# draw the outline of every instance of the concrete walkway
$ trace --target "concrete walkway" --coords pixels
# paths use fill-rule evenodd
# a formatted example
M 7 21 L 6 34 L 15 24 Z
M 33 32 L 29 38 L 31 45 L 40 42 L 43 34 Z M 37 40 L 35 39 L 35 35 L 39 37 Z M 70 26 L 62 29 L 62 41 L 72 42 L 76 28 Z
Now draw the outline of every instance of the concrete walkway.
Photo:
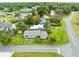
M 12 56 L 12 52 L 0 52 L 0 57 L 11 57 Z

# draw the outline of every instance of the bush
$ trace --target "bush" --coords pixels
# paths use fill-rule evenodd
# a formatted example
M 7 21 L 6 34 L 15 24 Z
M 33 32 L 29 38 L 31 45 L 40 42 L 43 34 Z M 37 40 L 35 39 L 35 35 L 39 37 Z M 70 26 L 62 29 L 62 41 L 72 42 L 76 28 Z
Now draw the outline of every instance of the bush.
M 16 21 L 17 20 L 13 19 L 9 21 L 12 23 L 15 23 Z
M 33 40 L 33 43 L 36 43 L 41 44 L 42 43 L 41 39 L 37 38 Z
M 51 34 L 50 34 L 48 38 L 48 41 L 52 42 L 56 42 L 56 36 L 55 36 Z

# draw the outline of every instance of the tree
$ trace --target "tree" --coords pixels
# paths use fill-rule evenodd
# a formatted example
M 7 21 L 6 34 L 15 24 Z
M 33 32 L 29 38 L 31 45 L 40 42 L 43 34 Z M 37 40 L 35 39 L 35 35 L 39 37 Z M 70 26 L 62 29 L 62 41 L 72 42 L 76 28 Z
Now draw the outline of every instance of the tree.
M 0 6 L 0 10 L 4 10 L 4 7 L 2 6 Z
M 32 16 L 35 16 L 36 15 L 35 10 L 34 8 L 32 11 Z
M 62 15 L 63 15 L 63 10 L 61 9 L 55 9 L 55 14 Z
M 60 25 L 61 19 L 62 21 L 62 16 L 58 14 L 55 14 L 53 20 L 53 21 L 56 25 Z
M 43 16 L 45 14 L 49 14 L 50 12 L 49 13 L 49 8 L 46 6 L 43 5 L 39 7 L 38 6 L 37 11 L 38 15 Z
M 0 43 L 3 45 L 7 45 L 13 36 L 13 33 L 12 32 L 8 30 L 7 32 L 6 29 L 4 31 L 3 29 L 0 33 Z
M 50 28 L 50 23 L 46 22 L 45 24 L 44 22 L 44 27 L 45 31 L 49 34 L 51 33 Z
M 27 25 L 33 25 L 34 24 L 33 21 L 33 17 L 29 15 L 22 21 Z
M 52 22 L 56 23 L 53 25 L 60 25 L 60 23 L 62 19 L 63 14 L 63 10 L 59 9 L 56 9 L 55 12 L 55 14 L 52 20 Z
M 10 12 L 14 11 L 14 8 L 13 7 L 9 7 L 9 12 Z
M 48 41 L 52 42 L 56 42 L 56 36 L 52 34 L 50 34 L 48 38 Z
M 15 15 L 16 17 L 20 16 L 20 11 L 15 11 Z
M 33 16 L 33 20 L 34 24 L 39 24 L 39 23 L 41 20 L 40 16 Z
M 71 13 L 71 9 L 67 8 L 64 8 L 63 11 L 63 13 L 67 15 Z
M 27 30 L 27 26 L 24 22 L 20 22 L 16 24 L 18 30 L 20 30 L 24 31 L 26 28 Z

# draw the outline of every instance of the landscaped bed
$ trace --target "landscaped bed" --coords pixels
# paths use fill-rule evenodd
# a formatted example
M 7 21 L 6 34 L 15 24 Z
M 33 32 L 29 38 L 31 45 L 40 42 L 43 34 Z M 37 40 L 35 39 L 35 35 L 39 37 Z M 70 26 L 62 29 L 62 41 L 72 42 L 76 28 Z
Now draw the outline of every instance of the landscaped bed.
M 58 53 L 46 52 L 16 52 L 11 56 L 14 57 L 63 57 L 63 55 L 57 54 Z

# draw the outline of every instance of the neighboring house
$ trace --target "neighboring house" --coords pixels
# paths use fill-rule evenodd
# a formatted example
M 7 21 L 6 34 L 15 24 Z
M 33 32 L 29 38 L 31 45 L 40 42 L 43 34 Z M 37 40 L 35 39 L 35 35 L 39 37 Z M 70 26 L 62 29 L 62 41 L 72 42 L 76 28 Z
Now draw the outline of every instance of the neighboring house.
M 37 5 L 31 8 L 34 9 L 36 9 L 41 6 Z
M 25 8 L 21 9 L 21 12 L 31 12 L 33 10 L 30 8 Z
M 42 16 L 46 19 L 50 16 L 47 15 Z
M 6 16 L 15 16 L 15 13 L 13 12 L 10 12 L 6 13 Z
M 6 14 L 2 12 L 0 12 L 0 16 L 6 16 Z
M 6 28 L 7 29 L 11 29 L 16 28 L 15 24 L 0 24 L 0 30 L 4 30 Z
M 32 15 L 32 13 L 20 13 L 20 16 L 23 20 L 26 16 L 31 15 Z
M 31 39 L 38 37 L 38 36 L 42 39 L 46 39 L 48 36 L 47 32 L 42 30 L 26 30 L 24 33 L 24 38 L 28 39 L 26 38 Z
M 16 21 L 18 21 L 22 19 L 19 15 L 18 17 L 15 18 Z
M 15 15 L 14 12 L 10 12 L 4 13 L 6 12 L 0 12 L 0 16 L 14 16 Z
M 53 15 L 55 15 L 55 11 L 53 10 L 52 9 L 50 13 L 51 17 Z
M 27 13 L 20 13 L 20 16 L 23 20 L 27 15 Z

